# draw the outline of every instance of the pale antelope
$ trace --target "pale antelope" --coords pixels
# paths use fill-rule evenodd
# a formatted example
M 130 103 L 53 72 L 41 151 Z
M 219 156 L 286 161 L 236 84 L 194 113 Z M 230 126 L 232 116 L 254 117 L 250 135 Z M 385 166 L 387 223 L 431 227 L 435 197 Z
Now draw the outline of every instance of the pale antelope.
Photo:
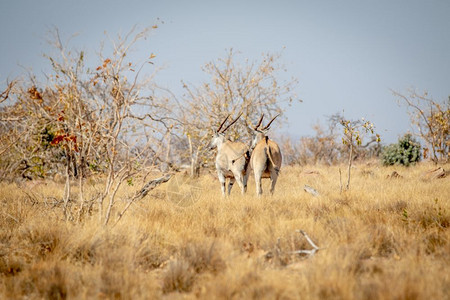
M 229 195 L 235 180 L 240 187 L 243 195 L 246 192 L 248 176 L 248 168 L 250 156 L 248 146 L 241 142 L 234 142 L 225 138 L 224 132 L 239 119 L 240 115 L 225 128 L 221 131 L 222 127 L 229 117 L 229 114 L 216 131 L 214 130 L 211 142 L 211 149 L 217 146 L 216 165 L 219 180 L 221 184 L 222 195 L 225 196 L 226 193 L 225 188 L 227 178 L 229 179 L 228 186 L 228 195 Z
M 266 126 L 260 129 L 259 128 L 263 119 L 264 115 L 262 115 L 258 123 L 255 127 L 249 127 L 252 131 L 251 156 L 251 167 L 253 170 L 255 178 L 256 192 L 259 197 L 262 193 L 261 180 L 263 178 L 270 178 L 271 184 L 270 193 L 273 194 L 278 177 L 282 162 L 282 155 L 278 144 L 268 138 L 267 133 L 270 128 L 271 123 L 273 122 L 278 115 L 273 118 Z

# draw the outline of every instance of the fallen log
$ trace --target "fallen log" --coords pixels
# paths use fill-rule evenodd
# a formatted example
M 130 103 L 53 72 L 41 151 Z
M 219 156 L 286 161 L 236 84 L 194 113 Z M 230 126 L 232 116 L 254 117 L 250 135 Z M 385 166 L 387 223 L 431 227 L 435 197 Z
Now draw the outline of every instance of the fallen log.
M 428 171 L 423 174 L 422 178 L 427 180 L 431 180 L 435 179 L 444 178 L 446 177 L 446 171 L 441 167 L 431 170 Z

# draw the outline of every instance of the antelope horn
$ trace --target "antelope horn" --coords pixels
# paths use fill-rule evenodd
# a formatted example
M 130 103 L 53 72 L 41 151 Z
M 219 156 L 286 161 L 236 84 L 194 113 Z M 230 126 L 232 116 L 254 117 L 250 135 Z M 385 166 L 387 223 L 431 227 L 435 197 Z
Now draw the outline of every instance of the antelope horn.
M 264 117 L 264 114 L 262 114 L 257 124 L 254 128 L 254 130 L 257 130 L 259 126 L 260 126 L 262 121 Z
M 217 132 L 220 132 L 221 129 L 224 124 L 230 116 L 230 114 L 228 114 L 228 115 L 220 125 L 217 130 Z
M 269 128 L 271 124 L 280 114 L 276 115 L 264 128 L 261 129 L 264 130 L 269 129 Z
M 224 132 L 232 125 L 241 117 L 242 113 L 243 112 L 241 112 L 238 117 L 229 124 L 226 128 L 222 130 L 222 134 Z

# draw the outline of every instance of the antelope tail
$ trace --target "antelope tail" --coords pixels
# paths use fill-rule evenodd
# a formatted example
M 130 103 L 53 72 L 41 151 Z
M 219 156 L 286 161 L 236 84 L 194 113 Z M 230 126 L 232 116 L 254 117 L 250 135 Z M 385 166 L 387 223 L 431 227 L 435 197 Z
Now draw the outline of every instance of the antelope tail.
M 247 165 L 250 160 L 250 151 L 248 150 L 236 158 L 232 160 L 232 164 L 233 164 L 239 159 L 242 157 L 246 158 L 245 159 L 245 166 L 247 166 Z
M 249 164 L 250 160 L 250 152 L 247 150 L 244 155 L 245 159 L 245 163 L 244 167 L 245 173 L 247 172 L 247 168 Z
M 280 170 L 275 164 L 272 157 L 272 153 L 270 147 L 266 146 L 265 148 L 267 156 L 270 162 L 274 168 L 274 171 L 275 169 L 277 175 L 279 175 L 279 172 Z

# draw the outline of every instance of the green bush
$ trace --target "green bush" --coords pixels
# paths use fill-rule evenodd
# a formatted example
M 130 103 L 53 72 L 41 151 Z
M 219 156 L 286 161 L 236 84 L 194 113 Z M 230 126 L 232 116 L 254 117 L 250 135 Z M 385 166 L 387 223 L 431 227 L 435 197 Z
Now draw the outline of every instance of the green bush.
M 417 162 L 421 160 L 421 147 L 420 143 L 415 140 L 410 134 L 405 134 L 403 137 L 399 138 L 398 143 L 389 145 L 384 147 L 382 155 L 383 163 L 385 165 L 392 165 L 397 164 L 401 165 L 408 166 Z

